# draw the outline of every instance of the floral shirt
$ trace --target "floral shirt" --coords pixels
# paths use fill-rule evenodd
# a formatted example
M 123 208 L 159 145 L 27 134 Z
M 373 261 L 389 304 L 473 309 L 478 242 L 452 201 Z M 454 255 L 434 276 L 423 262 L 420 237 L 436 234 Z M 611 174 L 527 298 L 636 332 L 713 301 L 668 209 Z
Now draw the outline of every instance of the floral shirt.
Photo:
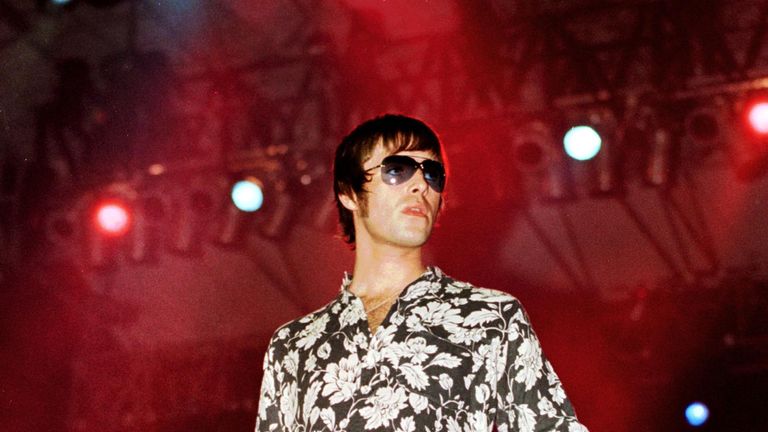
M 272 337 L 265 360 L 256 431 L 395 431 L 399 432 L 432 431 L 467 432 L 492 430 L 494 423 L 498 431 L 552 431 L 587 432 L 579 422 L 557 376 L 543 355 L 537 338 L 519 301 L 504 292 L 478 288 L 452 279 L 433 266 L 420 277 L 405 288 L 376 332 L 371 336 L 363 303 L 347 289 L 352 280 L 346 275 L 339 296 L 320 310 L 282 326 Z

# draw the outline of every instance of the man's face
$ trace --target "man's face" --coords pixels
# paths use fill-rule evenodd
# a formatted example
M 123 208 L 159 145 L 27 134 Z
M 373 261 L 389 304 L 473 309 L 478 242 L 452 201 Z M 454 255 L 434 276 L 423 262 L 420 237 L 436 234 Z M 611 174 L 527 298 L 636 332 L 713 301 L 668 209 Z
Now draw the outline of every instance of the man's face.
M 409 248 L 421 247 L 429 238 L 437 216 L 440 205 L 441 195 L 428 185 L 421 170 L 417 170 L 411 178 L 401 184 L 391 185 L 382 181 L 380 167 L 369 171 L 371 181 L 365 183 L 364 188 L 367 193 L 364 197 L 358 198 L 357 206 L 353 209 L 356 231 L 356 242 L 359 246 L 364 242 Z M 371 156 L 363 165 L 366 170 L 379 165 L 385 157 L 391 154 L 380 144 L 375 149 Z M 420 151 L 404 151 L 396 154 L 413 157 L 418 163 L 426 159 L 436 159 L 432 152 Z

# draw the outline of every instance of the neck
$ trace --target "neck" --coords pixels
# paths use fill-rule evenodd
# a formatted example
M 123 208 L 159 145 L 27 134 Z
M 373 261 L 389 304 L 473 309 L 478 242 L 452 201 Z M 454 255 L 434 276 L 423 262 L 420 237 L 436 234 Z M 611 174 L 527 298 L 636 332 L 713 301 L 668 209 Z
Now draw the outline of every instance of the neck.
M 355 263 L 352 282 L 349 290 L 361 298 L 378 298 L 393 295 L 423 274 L 426 269 L 422 261 L 421 248 L 402 248 L 381 246 L 371 247 L 364 244 L 358 244 L 355 253 Z

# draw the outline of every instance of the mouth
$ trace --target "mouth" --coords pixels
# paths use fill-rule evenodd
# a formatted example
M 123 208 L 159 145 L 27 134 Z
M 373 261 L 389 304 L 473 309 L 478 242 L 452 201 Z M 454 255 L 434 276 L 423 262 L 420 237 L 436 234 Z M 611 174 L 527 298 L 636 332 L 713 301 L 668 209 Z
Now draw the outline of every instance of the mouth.
M 402 212 L 407 215 L 421 217 L 426 218 L 427 216 L 426 208 L 422 205 L 410 205 L 412 206 L 407 206 Z

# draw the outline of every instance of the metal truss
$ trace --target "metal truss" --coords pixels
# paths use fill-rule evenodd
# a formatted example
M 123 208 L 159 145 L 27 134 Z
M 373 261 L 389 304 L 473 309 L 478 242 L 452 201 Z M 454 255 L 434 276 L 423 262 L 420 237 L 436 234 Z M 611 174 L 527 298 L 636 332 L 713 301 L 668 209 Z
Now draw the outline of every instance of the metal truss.
M 651 91 L 665 96 L 704 87 L 747 81 L 765 75 L 767 59 L 766 47 L 767 0 L 682 2 L 667 0 L 623 1 L 568 1 L 524 2 L 492 1 L 489 8 L 478 8 L 474 1 L 456 0 L 460 22 L 457 32 L 401 39 L 387 35 L 372 18 L 339 2 L 286 0 L 282 6 L 293 15 L 278 42 L 267 50 L 254 47 L 251 55 L 243 36 L 247 30 L 254 40 L 268 38 L 270 29 L 249 28 L 227 3 L 211 0 L 201 6 L 213 49 L 200 54 L 182 40 L 175 17 L 152 2 L 135 2 L 114 12 L 126 19 L 124 51 L 140 51 L 158 43 L 141 37 L 147 27 L 164 27 L 167 49 L 176 50 L 175 61 L 186 81 L 206 81 L 212 86 L 221 86 L 223 80 L 240 94 L 259 94 L 250 104 L 272 104 L 268 111 L 278 129 L 290 135 L 307 127 L 306 112 L 317 120 L 317 134 L 336 137 L 354 117 L 391 108 L 416 106 L 432 117 L 447 122 L 486 115 L 493 116 L 535 106 L 521 91 L 528 85 L 540 86 L 545 106 L 560 100 L 602 100 Z M 18 35 L 34 28 L 33 18 L 5 0 L 0 3 L 4 24 Z M 349 28 L 342 44 L 328 25 L 316 21 L 315 15 L 321 9 L 333 8 Z M 86 31 L 106 43 L 114 43 L 114 28 L 107 34 L 78 14 L 79 31 Z
M 492 118 L 555 106 L 570 106 L 610 100 L 620 108 L 628 96 L 651 93 L 661 100 L 717 93 L 745 92 L 765 85 L 755 80 L 766 73 L 765 33 L 768 5 L 766 1 L 727 2 L 710 0 L 703 3 L 660 1 L 611 2 L 543 2 L 544 7 L 516 8 L 498 6 L 480 12 L 474 3 L 459 1 L 462 20 L 461 33 L 428 35 L 396 40 L 370 25 L 355 11 L 347 11 L 350 29 L 345 46 L 341 48 L 329 32 L 305 16 L 282 46 L 275 47 L 274 53 L 187 77 L 191 80 L 204 80 L 214 85 L 222 77 L 233 77 L 253 90 L 261 104 L 267 102 L 272 129 L 285 131 L 285 142 L 306 142 L 308 128 L 317 145 L 328 139 L 335 139 L 359 118 L 389 109 L 407 108 L 428 114 L 436 123 L 449 124 L 477 118 Z M 533 85 L 543 97 L 532 101 L 524 92 Z
M 768 17 L 768 0 L 733 2 L 710 0 L 694 3 L 667 1 L 552 1 L 535 3 L 495 1 L 485 10 L 472 1 L 457 0 L 460 31 L 406 38 L 389 36 L 372 18 L 339 2 L 286 0 L 282 6 L 291 12 L 281 33 L 267 49 L 249 49 L 248 44 L 269 39 L 271 29 L 249 27 L 228 4 L 211 0 L 201 6 L 203 25 L 210 37 L 203 51 L 188 43 L 178 29 L 182 16 L 175 16 L 152 2 L 140 2 L 112 10 L 114 22 L 128 21 L 124 28 L 108 32 L 96 23 L 75 26 L 98 40 L 94 44 L 115 44 L 115 32 L 122 41 L 114 50 L 140 63 L 144 51 L 168 52 L 174 71 L 169 87 L 169 117 L 180 132 L 169 139 L 186 144 L 183 171 L 196 164 L 202 171 L 218 165 L 232 171 L 245 171 L 281 147 L 302 160 L 324 152 L 356 122 L 381 112 L 406 110 L 429 118 L 442 129 L 470 122 L 526 117 L 531 112 L 603 103 L 622 111 L 633 96 L 651 93 L 660 101 L 723 92 L 747 92 L 761 87 L 767 61 L 765 28 Z M 20 33 L 34 27 L 28 16 L 2 0 L 0 7 L 15 13 L 4 14 L 5 23 Z M 335 28 L 314 19 L 319 8 L 334 8 L 336 19 L 345 22 L 346 34 L 340 39 Z M 74 22 L 88 22 L 81 7 Z M 169 159 L 167 172 L 172 173 L 174 161 Z M 160 144 L 150 136 L 140 140 Z M 252 34 L 244 41 L 245 29 Z
M 247 46 L 269 38 L 271 29 L 250 28 L 230 6 L 220 1 L 210 0 L 200 7 L 211 47 L 202 52 L 188 43 L 180 32 L 178 18 L 152 2 L 135 2 L 112 12 L 127 21 L 123 46 L 115 49 L 128 53 L 152 49 L 169 50 L 184 87 L 207 87 L 223 96 L 234 114 L 224 122 L 254 124 L 261 137 L 308 149 L 332 141 L 363 117 L 390 109 L 419 111 L 441 124 L 506 115 L 549 107 L 611 100 L 620 106 L 627 95 L 654 93 L 664 98 L 749 81 L 764 75 L 768 58 L 765 47 L 768 0 L 733 2 L 714 0 L 693 3 L 670 1 L 603 1 L 491 2 L 489 8 L 478 8 L 475 2 L 457 0 L 459 23 L 457 32 L 398 39 L 385 33 L 373 18 L 340 2 L 286 0 L 281 7 L 292 12 L 280 37 L 267 49 Z M 30 17 L 5 1 L 0 3 L 5 23 L 18 33 L 31 30 Z M 78 31 L 85 31 L 106 44 L 114 44 L 115 28 L 107 32 L 78 13 Z M 314 19 L 318 10 L 331 8 L 348 29 L 341 42 L 335 29 Z M 256 136 L 228 134 L 226 149 L 251 148 Z M 162 41 L 144 34 L 150 28 L 162 28 Z M 531 87 L 541 96 L 531 101 Z

